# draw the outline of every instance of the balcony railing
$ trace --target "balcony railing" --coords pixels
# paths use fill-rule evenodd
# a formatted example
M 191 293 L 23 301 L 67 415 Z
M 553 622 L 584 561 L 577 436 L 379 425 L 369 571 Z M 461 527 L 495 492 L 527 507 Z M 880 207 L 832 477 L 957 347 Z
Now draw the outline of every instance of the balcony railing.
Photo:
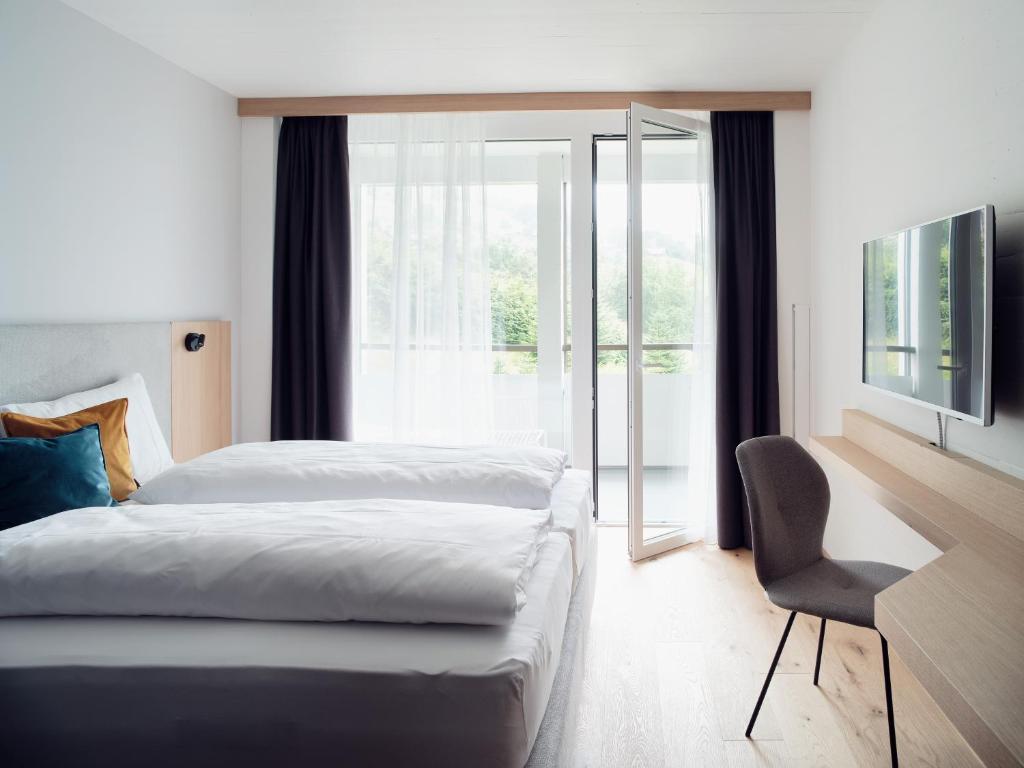
M 643 351 L 693 350 L 693 343 L 646 343 L 641 346 Z M 538 346 L 534 344 L 492 344 L 490 349 L 494 351 L 525 352 L 538 352 Z M 610 351 L 627 351 L 627 344 L 597 344 L 597 352 Z M 391 350 L 394 345 L 382 343 L 361 343 L 360 348 L 364 350 Z M 446 350 L 444 346 L 437 344 L 430 344 L 422 345 L 408 344 L 407 349 Z M 562 344 L 562 352 L 568 352 L 572 350 L 572 344 Z M 467 349 L 479 349 L 479 345 L 471 345 Z
M 895 345 L 868 345 L 865 351 L 874 352 L 895 352 L 911 354 L 916 354 L 917 350 L 916 346 Z M 948 355 L 952 354 L 952 350 L 948 348 L 940 348 L 940 353 L 944 355 Z

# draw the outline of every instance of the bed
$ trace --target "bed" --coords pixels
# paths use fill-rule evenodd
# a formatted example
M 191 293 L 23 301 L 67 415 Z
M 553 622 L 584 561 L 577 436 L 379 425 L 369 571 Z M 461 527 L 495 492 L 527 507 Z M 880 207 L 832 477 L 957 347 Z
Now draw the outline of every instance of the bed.
M 591 567 L 573 594 L 569 585 L 572 566 L 568 537 L 554 533 L 544 545 L 527 589 L 528 603 L 508 628 L 347 622 L 324 624 L 163 618 L 79 617 L 11 618 L 0 620 L 0 711 L 6 737 L 0 741 L 0 757 L 6 764 L 61 765 L 217 765 L 227 760 L 246 765 L 390 765 L 431 764 L 457 766 L 517 766 L 526 764 L 536 741 L 541 751 L 530 766 L 556 766 L 571 747 L 571 703 L 578 682 L 579 648 L 593 590 Z M 562 705 L 544 720 L 549 700 Z
M 539 550 L 525 589 L 526 603 L 509 626 L 359 622 L 318 623 L 207 618 L 91 616 L 16 617 L 0 619 L 0 718 L 4 725 L 0 763 L 42 765 L 224 765 L 388 765 L 419 764 L 554 767 L 570 761 L 582 650 L 595 582 L 593 507 L 588 473 L 568 469 L 551 489 L 552 529 Z
M 54 616 L 0 619 L 0 712 L 6 737 L 0 742 L 0 763 L 42 765 L 90 764 L 211 765 L 243 757 L 246 765 L 419 765 L 421 754 L 442 765 L 562 766 L 572 750 L 574 703 L 580 679 L 581 652 L 594 586 L 592 519 L 579 517 L 580 577 L 573 582 L 574 552 L 568 533 L 552 532 L 542 546 L 526 588 L 527 602 L 510 627 L 393 624 L 358 622 L 312 623 L 183 618 Z M 586 500 L 563 491 L 561 515 L 585 508 Z

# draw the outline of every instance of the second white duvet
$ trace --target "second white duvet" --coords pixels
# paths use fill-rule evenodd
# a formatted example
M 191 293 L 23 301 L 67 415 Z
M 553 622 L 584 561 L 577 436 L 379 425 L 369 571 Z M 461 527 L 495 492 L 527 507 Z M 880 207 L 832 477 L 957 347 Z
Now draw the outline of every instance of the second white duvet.
M 474 505 L 380 499 L 376 500 L 257 504 L 163 505 L 72 510 L 0 533 L 0 615 L 150 615 L 219 617 L 261 620 L 427 622 L 496 625 L 510 623 L 524 603 L 524 589 L 540 546 L 551 526 L 550 512 Z
M 549 507 L 553 489 L 565 470 L 566 454 L 550 448 L 491 446 L 456 447 L 329 441 L 279 441 L 267 443 L 241 443 L 217 450 L 173 467 L 150 480 L 131 497 L 142 504 L 244 502 L 309 501 L 331 499 L 421 499 L 540 509 Z

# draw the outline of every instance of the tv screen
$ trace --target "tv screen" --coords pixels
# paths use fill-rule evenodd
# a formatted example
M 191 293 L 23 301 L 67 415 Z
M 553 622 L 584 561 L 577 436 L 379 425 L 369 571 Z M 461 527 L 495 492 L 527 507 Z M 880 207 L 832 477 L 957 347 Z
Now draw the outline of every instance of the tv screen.
M 901 231 L 864 244 L 863 347 L 862 382 L 894 395 L 974 423 L 991 425 L 991 351 L 994 212 L 990 205 Z

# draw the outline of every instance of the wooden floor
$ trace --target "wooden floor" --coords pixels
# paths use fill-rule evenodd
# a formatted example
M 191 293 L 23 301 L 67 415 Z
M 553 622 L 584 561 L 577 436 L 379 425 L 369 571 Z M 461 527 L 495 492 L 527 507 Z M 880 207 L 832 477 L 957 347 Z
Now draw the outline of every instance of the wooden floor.
M 750 741 L 742 734 L 789 614 L 769 604 L 756 580 L 750 553 L 696 544 L 639 564 L 628 562 L 625 529 L 608 527 L 599 529 L 598 582 L 591 627 L 586 646 L 584 684 L 578 734 L 577 766 L 619 768 L 698 766 L 889 766 L 889 750 L 879 637 L 874 631 L 828 623 L 819 688 L 811 683 L 819 624 L 806 616 L 798 616 Z M 977 758 L 893 653 L 892 675 L 901 766 L 980 766 Z

